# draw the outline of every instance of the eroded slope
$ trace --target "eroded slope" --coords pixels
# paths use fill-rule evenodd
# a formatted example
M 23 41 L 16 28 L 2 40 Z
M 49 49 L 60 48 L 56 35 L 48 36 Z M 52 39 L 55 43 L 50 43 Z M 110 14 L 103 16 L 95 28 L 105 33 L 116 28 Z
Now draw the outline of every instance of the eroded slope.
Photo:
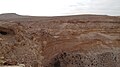
M 5 63 L 2 63 L 8 65 L 20 64 L 24 64 L 28 67 L 32 66 L 33 67 L 82 67 L 119 67 L 120 59 L 120 20 L 118 17 L 100 16 L 71 16 L 69 17 L 54 17 L 46 18 L 42 19 L 38 17 L 37 18 L 33 17 L 35 19 L 31 19 L 27 21 L 26 20 L 30 18 L 23 18 L 19 22 L 19 18 L 15 20 L 5 21 L 0 21 L 0 56 Z

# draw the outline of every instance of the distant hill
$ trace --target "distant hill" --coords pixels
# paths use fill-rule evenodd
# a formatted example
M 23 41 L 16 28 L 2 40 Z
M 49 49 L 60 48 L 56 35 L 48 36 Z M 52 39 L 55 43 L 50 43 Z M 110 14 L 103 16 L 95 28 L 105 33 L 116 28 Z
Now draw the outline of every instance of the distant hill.
M 62 16 L 50 16 L 52 17 L 46 16 L 27 16 L 21 15 L 14 13 L 3 13 L 5 14 L 0 14 L 0 21 L 37 21 L 50 20 L 58 20 L 56 19 L 63 20 L 74 20 L 87 21 L 104 21 L 102 20 L 107 21 L 120 21 L 120 16 L 115 16 L 101 15 L 85 14 L 80 15 L 76 15 Z
M 15 13 L 3 13 L 5 14 L 0 14 L 0 19 L 9 19 L 18 18 L 22 18 L 22 16 Z
M 50 17 L 46 17 L 42 16 L 43 17 L 39 16 L 31 16 L 21 15 L 14 13 L 2 13 L 4 14 L 0 14 L 0 21 L 37 21 L 41 19 L 45 19 Z

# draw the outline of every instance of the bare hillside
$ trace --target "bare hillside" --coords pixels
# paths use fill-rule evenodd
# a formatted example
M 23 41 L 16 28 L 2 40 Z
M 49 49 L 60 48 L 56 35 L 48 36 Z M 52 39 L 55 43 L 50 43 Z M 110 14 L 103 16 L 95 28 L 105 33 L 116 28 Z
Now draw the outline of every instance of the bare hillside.
M 65 16 L 47 17 L 25 16 L 14 14 L 3 14 L 1 15 L 0 16 L 0 65 L 12 65 L 25 64 L 25 67 L 76 67 L 119 67 L 120 65 L 120 17 L 115 16 L 99 15 L 83 15 Z

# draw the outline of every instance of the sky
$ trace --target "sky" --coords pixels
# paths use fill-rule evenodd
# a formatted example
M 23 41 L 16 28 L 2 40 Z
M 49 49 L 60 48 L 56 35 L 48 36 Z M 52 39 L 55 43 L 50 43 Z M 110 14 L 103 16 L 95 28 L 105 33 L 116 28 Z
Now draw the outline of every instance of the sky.
M 105 15 L 120 16 L 120 0 L 0 0 L 0 14 L 3 13 L 16 13 L 22 15 L 40 16 L 56 16 L 71 15 L 87 14 L 94 14 Z

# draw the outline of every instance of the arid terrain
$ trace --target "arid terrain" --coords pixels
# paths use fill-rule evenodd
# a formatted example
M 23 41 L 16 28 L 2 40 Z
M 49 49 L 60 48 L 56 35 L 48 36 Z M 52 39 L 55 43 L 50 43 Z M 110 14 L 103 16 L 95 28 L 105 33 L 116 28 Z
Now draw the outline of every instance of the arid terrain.
M 1 14 L 0 17 L 0 65 L 14 65 L 23 64 L 27 67 L 120 67 L 120 16 L 116 16 L 98 15 L 83 15 L 63 16 L 49 17 L 29 16 L 24 16 L 12 13 L 7 13 L 9 14 Z

